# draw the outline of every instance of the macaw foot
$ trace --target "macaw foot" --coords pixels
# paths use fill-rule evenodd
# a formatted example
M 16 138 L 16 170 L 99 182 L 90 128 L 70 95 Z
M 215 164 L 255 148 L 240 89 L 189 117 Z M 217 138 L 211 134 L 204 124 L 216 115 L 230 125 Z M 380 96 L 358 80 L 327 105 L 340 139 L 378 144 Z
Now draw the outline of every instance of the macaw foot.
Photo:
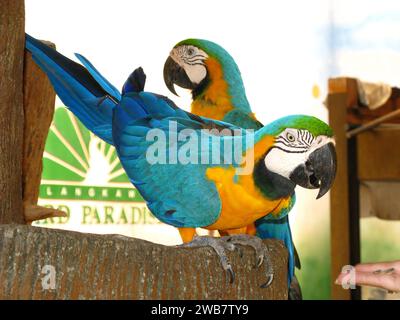
M 237 234 L 235 235 L 225 236 L 221 238 L 230 243 L 236 245 L 249 246 L 253 248 L 255 252 L 256 256 L 256 262 L 255 267 L 259 268 L 265 260 L 267 279 L 268 280 L 259 287 L 263 288 L 267 288 L 272 282 L 274 277 L 273 272 L 273 267 L 271 263 L 269 263 L 269 249 L 263 242 L 259 237 L 249 235 L 245 234 Z
M 206 236 L 199 236 L 194 238 L 191 242 L 180 245 L 182 247 L 200 247 L 211 246 L 217 254 L 219 256 L 222 267 L 230 275 L 230 283 L 234 283 L 235 275 L 232 266 L 226 254 L 226 250 L 230 251 L 239 250 L 241 255 L 241 249 L 236 245 L 250 246 L 255 250 L 256 256 L 256 262 L 255 267 L 260 267 L 264 261 L 266 261 L 267 271 L 267 281 L 260 286 L 262 289 L 267 287 L 273 282 L 273 272 L 272 265 L 267 262 L 269 248 L 264 244 L 260 238 L 248 235 L 241 234 L 239 235 L 234 235 L 217 238 Z
M 180 247 L 190 247 L 194 248 L 199 247 L 205 247 L 209 246 L 212 247 L 219 257 L 221 264 L 223 268 L 229 275 L 230 279 L 230 283 L 233 283 L 235 279 L 235 274 L 233 270 L 232 266 L 226 254 L 226 250 L 231 251 L 235 251 L 235 245 L 231 242 L 226 241 L 223 237 L 198 236 L 197 236 L 190 242 L 178 246 Z

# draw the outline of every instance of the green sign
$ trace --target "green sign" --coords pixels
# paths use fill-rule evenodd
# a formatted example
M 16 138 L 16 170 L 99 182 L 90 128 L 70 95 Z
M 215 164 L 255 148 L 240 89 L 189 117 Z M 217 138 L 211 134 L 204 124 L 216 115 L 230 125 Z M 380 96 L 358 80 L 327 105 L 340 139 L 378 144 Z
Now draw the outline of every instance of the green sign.
M 46 143 L 43 159 L 42 183 L 40 187 L 40 205 L 60 210 L 67 213 L 67 217 L 49 218 L 35 223 L 39 225 L 67 225 L 74 229 L 80 230 L 83 226 L 92 225 L 126 225 L 157 224 L 161 223 L 149 211 L 142 197 L 130 182 L 118 159 L 115 148 L 103 141 L 87 130 L 83 124 L 64 107 L 60 107 L 56 110 Z
M 42 184 L 40 190 L 40 199 L 96 200 L 100 201 L 137 202 L 143 202 L 143 199 L 131 183 L 120 163 L 114 147 L 101 140 L 86 129 L 84 125 L 65 108 L 59 106 L 56 110 L 46 143 L 43 162 Z

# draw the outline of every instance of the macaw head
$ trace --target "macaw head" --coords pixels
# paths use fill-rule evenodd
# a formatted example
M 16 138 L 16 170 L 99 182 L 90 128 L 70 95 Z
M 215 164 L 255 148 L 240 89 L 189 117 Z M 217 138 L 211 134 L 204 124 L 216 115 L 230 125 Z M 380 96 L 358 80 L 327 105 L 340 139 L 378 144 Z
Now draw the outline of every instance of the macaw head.
M 263 138 L 267 136 L 274 136 L 274 142 L 256 163 L 254 170 L 254 179 L 257 186 L 262 190 L 269 192 L 266 189 L 267 182 L 272 183 L 275 191 L 280 196 L 290 194 L 291 189 L 293 192 L 296 185 L 310 189 L 315 189 L 319 188 L 317 199 L 323 196 L 332 186 L 336 173 L 336 155 L 332 129 L 324 122 L 312 116 L 300 115 L 294 115 L 279 119 L 268 125 L 262 128 L 256 132 L 256 143 L 262 143 Z
M 228 52 L 216 43 L 207 40 L 195 39 L 188 39 L 178 43 L 171 51 L 164 65 L 164 81 L 169 90 L 176 95 L 174 84 L 186 89 L 190 89 L 194 96 L 202 93 L 214 75 L 222 76 L 228 83 L 243 86 L 239 70 L 235 62 Z

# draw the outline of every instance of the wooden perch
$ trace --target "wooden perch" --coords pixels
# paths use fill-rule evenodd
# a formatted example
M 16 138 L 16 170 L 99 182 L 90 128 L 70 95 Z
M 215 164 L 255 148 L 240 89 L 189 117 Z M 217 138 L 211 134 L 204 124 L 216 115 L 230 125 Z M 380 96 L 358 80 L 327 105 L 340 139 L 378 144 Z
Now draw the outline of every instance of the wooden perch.
M 24 214 L 26 222 L 29 223 L 39 220 L 48 218 L 61 217 L 66 217 L 67 213 L 63 211 L 51 208 L 49 208 L 37 205 L 28 204 L 24 204 Z
M 228 275 L 223 271 L 217 256 L 211 248 L 179 248 L 160 245 L 142 240 L 115 235 L 97 235 L 19 225 L 0 225 L 0 299 L 287 299 L 287 252 L 282 242 L 273 240 L 264 240 L 270 250 L 274 272 L 274 279 L 270 287 L 262 289 L 258 286 L 266 280 L 264 264 L 260 269 L 254 269 L 255 257 L 253 249 L 243 246 L 243 258 L 237 251 L 228 254 L 236 274 L 235 282 L 230 285 Z
M 352 138 L 352 137 L 361 133 L 372 129 L 387 121 L 397 118 L 400 116 L 400 109 L 391 112 L 378 118 L 373 120 L 354 129 L 347 132 L 346 134 L 347 138 Z
M 34 62 L 30 53 L 25 50 L 24 61 L 24 110 L 25 118 L 24 129 L 23 170 L 22 174 L 24 213 L 25 219 L 27 223 L 50 217 L 65 216 L 66 214 L 61 211 L 37 206 L 39 195 L 42 171 L 42 159 L 47 136 L 54 113 L 55 103 L 55 92 L 46 74 Z M 46 42 L 47 45 L 55 48 L 54 44 Z
M 0 2 L 0 60 L 0 151 L 0 223 L 27 223 L 48 217 L 65 216 L 63 212 L 37 206 L 42 170 L 42 157 L 48 132 L 54 111 L 55 99 L 55 93 L 47 77 L 33 61 L 30 53 L 24 53 L 24 0 L 6 0 Z
M 24 32 L 24 4 L 23 0 L 1 0 L 0 5 L 0 123 L 0 223 L 24 223 L 22 203 L 22 184 L 21 180 L 22 172 L 22 151 L 24 121 L 23 106 L 23 89 L 22 85 L 23 79 Z

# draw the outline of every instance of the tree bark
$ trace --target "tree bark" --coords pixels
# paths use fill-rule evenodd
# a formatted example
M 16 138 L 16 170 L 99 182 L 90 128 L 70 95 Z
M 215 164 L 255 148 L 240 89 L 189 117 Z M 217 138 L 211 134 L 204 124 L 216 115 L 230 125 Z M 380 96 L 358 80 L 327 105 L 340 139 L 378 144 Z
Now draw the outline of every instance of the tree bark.
M 42 159 L 47 136 L 54 113 L 55 103 L 55 92 L 46 74 L 37 66 L 29 52 L 25 52 L 24 69 L 24 112 L 25 116 L 24 135 L 23 175 L 23 199 L 25 204 L 37 204 L 39 193 L 42 170 Z M 52 45 L 53 49 L 56 46 Z
M 266 281 L 265 263 L 258 269 L 254 268 L 255 256 L 253 249 L 244 246 L 242 259 L 237 251 L 228 254 L 236 275 L 234 283 L 230 285 L 228 276 L 223 270 L 217 256 L 212 248 L 179 248 L 160 245 L 137 239 L 116 235 L 97 235 L 19 225 L 1 225 L 0 233 L 0 299 L 287 299 L 287 252 L 282 242 L 274 240 L 264 240 L 269 247 L 270 261 L 273 265 L 274 279 L 268 288 L 263 289 L 259 286 Z
M 0 0 L 0 118 L 0 224 L 11 223 L 24 223 L 24 219 L 22 203 L 22 184 L 21 180 L 22 172 L 22 159 L 24 118 L 23 115 L 23 74 L 24 40 L 24 0 Z
M 48 133 L 54 113 L 55 105 L 55 92 L 47 76 L 37 65 L 33 60 L 31 53 L 25 51 L 24 62 L 24 114 L 25 120 L 24 127 L 22 179 L 24 214 L 25 220 L 29 223 L 33 221 L 56 216 L 67 216 L 64 212 L 58 210 L 41 207 L 37 205 L 39 194 L 43 166 L 42 161 L 43 154 Z M 54 43 L 46 42 L 48 46 L 55 48 Z

